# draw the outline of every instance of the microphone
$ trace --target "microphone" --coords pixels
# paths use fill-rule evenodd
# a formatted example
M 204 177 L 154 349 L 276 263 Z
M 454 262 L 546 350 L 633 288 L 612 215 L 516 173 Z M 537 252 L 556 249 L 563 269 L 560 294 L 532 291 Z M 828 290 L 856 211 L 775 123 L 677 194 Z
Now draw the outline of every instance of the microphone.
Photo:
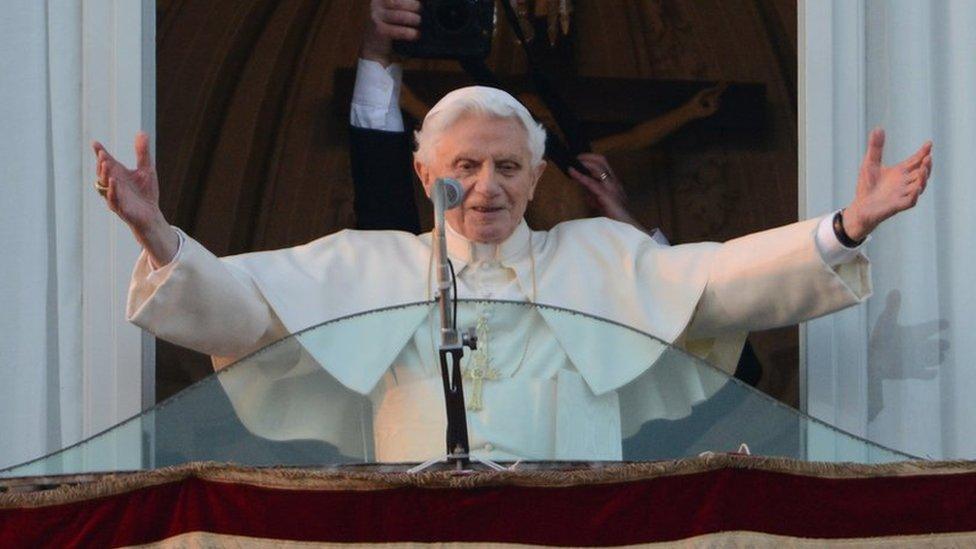
M 437 294 L 441 316 L 441 348 L 458 348 L 462 345 L 458 333 L 454 326 L 453 310 L 450 295 L 452 285 L 451 271 L 447 254 L 445 233 L 446 211 L 460 205 L 463 199 L 464 193 L 463 188 L 458 180 L 451 178 L 437 178 L 434 183 L 431 192 L 431 197 L 434 207 L 434 218 L 435 226 L 433 234 L 433 245 L 434 261 L 436 272 Z
M 443 195 L 444 203 L 443 208 L 445 211 L 456 207 L 460 205 L 464 195 L 463 188 L 460 182 L 452 178 L 438 178 L 434 184 L 435 189 L 440 188 Z

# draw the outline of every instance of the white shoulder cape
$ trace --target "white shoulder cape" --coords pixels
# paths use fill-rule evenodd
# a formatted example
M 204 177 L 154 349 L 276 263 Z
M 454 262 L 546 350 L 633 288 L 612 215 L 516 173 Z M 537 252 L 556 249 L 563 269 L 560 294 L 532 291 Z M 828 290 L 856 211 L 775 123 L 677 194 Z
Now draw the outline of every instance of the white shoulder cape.
M 620 323 L 670 343 L 675 341 L 689 322 L 707 281 L 710 262 L 720 245 L 710 243 L 663 248 L 629 225 L 602 220 L 567 221 L 548 232 L 533 232 L 539 304 L 553 305 Z M 394 305 L 427 301 L 430 235 L 418 237 L 403 232 L 346 230 L 297 247 L 225 258 L 231 264 L 248 273 L 290 334 L 329 320 Z M 542 307 L 539 311 L 593 392 L 598 395 L 628 383 L 649 367 L 666 346 L 650 340 L 643 347 L 653 355 L 634 353 L 635 336 L 607 323 L 585 322 L 567 314 Z M 378 314 L 374 317 L 384 337 L 370 340 L 369 346 L 347 343 L 360 340 L 368 326 L 366 319 L 350 324 L 359 337 L 336 327 L 321 331 L 331 339 L 328 345 L 315 345 L 315 355 L 326 370 L 347 387 L 362 394 L 369 393 L 431 309 L 416 307 L 401 312 L 391 311 L 397 322 Z M 629 345 L 615 344 L 614 338 L 627 338 Z M 516 271 L 529 269 L 526 258 Z M 593 329 L 602 324 L 606 329 Z

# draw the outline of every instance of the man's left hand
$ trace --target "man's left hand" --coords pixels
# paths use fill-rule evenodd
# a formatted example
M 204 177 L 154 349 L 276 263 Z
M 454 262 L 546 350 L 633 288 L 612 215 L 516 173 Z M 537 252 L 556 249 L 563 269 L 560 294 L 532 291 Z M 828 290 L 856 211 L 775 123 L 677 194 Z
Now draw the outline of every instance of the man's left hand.
M 867 151 L 860 169 L 854 200 L 844 212 L 843 221 L 845 231 L 854 241 L 860 241 L 873 231 L 880 223 L 898 213 L 913 207 L 924 190 L 932 169 L 932 141 L 925 142 L 913 155 L 898 163 L 888 166 L 882 164 L 882 155 L 885 138 L 884 131 L 877 127 L 869 134 Z

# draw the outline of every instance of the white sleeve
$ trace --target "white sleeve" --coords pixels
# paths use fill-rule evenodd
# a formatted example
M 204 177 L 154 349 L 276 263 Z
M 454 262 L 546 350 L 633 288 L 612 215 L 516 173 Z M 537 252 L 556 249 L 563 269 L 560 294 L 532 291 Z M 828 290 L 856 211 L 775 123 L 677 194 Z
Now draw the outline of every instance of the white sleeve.
M 861 253 L 865 244 L 870 240 L 870 235 L 861 244 L 856 247 L 852 248 L 846 246 L 840 242 L 833 230 L 833 219 L 837 212 L 836 211 L 825 217 L 819 222 L 815 236 L 815 240 L 818 251 L 826 264 L 832 267 L 848 263 L 858 257 Z
M 848 262 L 832 266 L 828 264 L 825 251 L 820 249 L 818 233 L 824 220 L 812 219 L 797 223 L 748 235 L 728 241 L 716 249 L 708 270 L 708 278 L 695 313 L 687 330 L 689 339 L 702 339 L 734 331 L 751 331 L 789 325 L 821 316 L 864 301 L 872 292 L 869 263 L 864 254 L 857 254 Z
M 354 127 L 395 132 L 401 132 L 405 129 L 399 106 L 399 100 L 402 75 L 402 67 L 396 63 L 384 68 L 379 62 L 359 58 L 350 112 L 350 122 Z
M 136 262 L 130 283 L 126 313 L 129 321 L 165 340 L 207 354 L 222 357 L 238 357 L 257 349 L 266 340 L 262 337 L 276 329 L 278 325 L 267 303 L 247 273 L 229 263 L 222 261 L 193 239 L 182 234 L 183 240 L 180 253 L 168 264 L 154 271 L 150 267 L 147 254 L 144 250 Z

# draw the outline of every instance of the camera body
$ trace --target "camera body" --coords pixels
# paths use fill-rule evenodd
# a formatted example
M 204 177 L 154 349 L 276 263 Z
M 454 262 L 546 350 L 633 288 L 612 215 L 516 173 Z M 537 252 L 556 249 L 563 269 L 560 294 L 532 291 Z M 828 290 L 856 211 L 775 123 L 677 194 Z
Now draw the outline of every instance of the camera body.
M 421 15 L 420 38 L 415 41 L 394 41 L 394 51 L 401 55 L 419 58 L 444 59 L 471 58 L 484 59 L 490 52 L 494 21 L 495 0 L 423 0 Z

